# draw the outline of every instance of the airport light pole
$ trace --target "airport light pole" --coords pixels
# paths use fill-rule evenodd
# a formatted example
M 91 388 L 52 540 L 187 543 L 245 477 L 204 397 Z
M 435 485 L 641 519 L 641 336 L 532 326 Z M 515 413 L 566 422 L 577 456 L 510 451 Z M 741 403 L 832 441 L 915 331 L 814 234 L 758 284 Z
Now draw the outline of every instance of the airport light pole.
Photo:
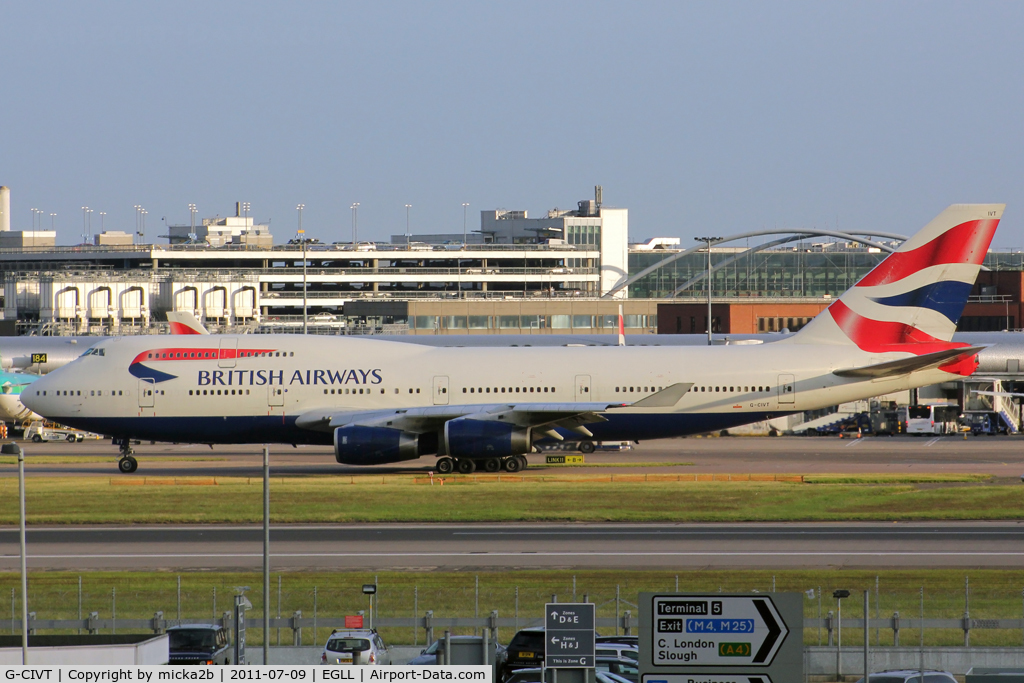
M 106 212 L 101 212 L 99 213 L 101 220 L 101 233 L 105 231 L 105 218 Z
M 83 231 L 82 236 L 83 240 L 83 244 L 87 242 L 87 215 L 90 210 L 87 206 L 81 207 L 83 214 Z
M 358 208 L 360 204 L 356 202 L 351 205 L 352 215 L 352 241 L 353 249 L 355 249 L 357 245 L 357 214 Z
M 406 231 L 407 245 L 407 249 L 411 248 L 410 247 L 410 214 L 411 204 L 405 204 L 406 211 L 407 217 Z
M 708 256 L 707 263 L 708 263 L 706 283 L 707 295 L 707 305 L 708 309 L 707 318 L 707 324 L 708 346 L 712 345 L 712 307 L 711 274 L 712 269 L 711 260 L 711 245 L 716 242 L 721 241 L 722 237 L 713 237 L 708 236 L 704 237 L 696 237 L 695 241 L 706 243 Z
M 304 208 L 304 204 L 297 204 L 298 218 L 298 236 L 302 245 L 303 273 L 303 335 L 308 334 L 307 276 L 306 243 L 302 226 L 302 213 Z
M 132 205 L 135 210 L 136 225 L 135 236 L 141 236 L 140 229 L 140 216 L 139 212 L 141 208 L 141 205 Z M 133 241 L 134 243 L 134 236 Z
M 140 236 L 144 245 L 145 239 L 145 224 L 146 218 L 145 218 L 148 213 L 148 211 L 143 208 L 140 208 L 141 224 L 141 229 Z
M 270 520 L 270 504 L 269 455 L 269 445 L 265 444 L 263 451 L 263 665 L 269 664 L 270 612 L 270 534 L 269 528 Z
M 188 207 L 190 211 L 191 221 L 191 226 L 189 238 L 191 242 L 192 241 L 196 240 L 195 225 L 195 219 L 197 211 L 197 207 L 194 203 L 190 203 Z
M 464 210 L 464 240 L 463 245 L 465 249 L 468 242 L 467 222 L 468 216 L 468 209 L 469 203 L 463 202 L 462 206 Z
M 837 602 L 837 640 L 836 663 L 836 673 L 838 679 L 842 676 L 841 657 L 841 600 L 850 596 L 850 591 L 845 589 L 838 589 L 833 592 L 833 597 Z
M 0 454 L 17 456 L 18 466 L 19 500 L 19 520 L 20 569 L 21 597 L 22 665 L 27 664 L 28 652 L 27 564 L 26 543 L 26 503 L 24 465 L 24 451 L 16 442 L 4 443 L 0 449 Z

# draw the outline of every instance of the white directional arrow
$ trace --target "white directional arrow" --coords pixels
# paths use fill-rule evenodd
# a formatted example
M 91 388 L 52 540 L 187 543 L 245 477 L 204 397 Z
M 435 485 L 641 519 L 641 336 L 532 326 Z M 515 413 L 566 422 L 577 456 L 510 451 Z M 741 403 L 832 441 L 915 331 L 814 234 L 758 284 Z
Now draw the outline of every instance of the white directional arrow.
M 551 640 L 552 644 L 555 644 L 559 642 L 559 639 L 556 637 L 552 637 Z
M 558 615 L 558 613 L 554 611 L 552 612 L 551 613 L 551 617 L 552 619 L 556 619 Z

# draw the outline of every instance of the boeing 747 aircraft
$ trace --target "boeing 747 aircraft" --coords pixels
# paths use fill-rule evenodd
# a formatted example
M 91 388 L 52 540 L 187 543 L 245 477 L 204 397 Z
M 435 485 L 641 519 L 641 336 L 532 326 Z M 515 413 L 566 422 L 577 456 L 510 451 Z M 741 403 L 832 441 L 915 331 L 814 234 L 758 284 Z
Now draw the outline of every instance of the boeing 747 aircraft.
M 138 467 L 129 447 L 132 439 L 201 443 L 333 444 L 338 463 L 367 465 L 391 463 L 436 453 L 438 471 L 519 470 L 536 441 L 572 436 L 605 440 L 641 440 L 701 433 L 971 375 L 980 347 L 950 341 L 1005 205 L 951 205 L 799 332 L 772 344 L 694 347 L 434 347 L 368 338 L 284 335 L 154 336 L 114 338 L 98 343 L 80 358 L 35 382 L 22 398 L 27 407 L 57 422 L 111 436 L 121 447 L 120 471 L 132 472 Z

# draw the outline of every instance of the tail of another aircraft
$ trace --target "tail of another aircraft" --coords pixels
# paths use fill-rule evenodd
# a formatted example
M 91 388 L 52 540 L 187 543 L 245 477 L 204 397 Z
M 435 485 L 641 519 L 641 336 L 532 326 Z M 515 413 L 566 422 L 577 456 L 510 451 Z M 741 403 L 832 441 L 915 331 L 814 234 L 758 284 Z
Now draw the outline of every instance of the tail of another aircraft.
M 170 333 L 176 335 L 204 335 L 209 334 L 207 330 L 194 314 L 186 312 L 168 312 L 167 316 L 170 326 Z
M 884 260 L 788 341 L 797 344 L 816 344 L 855 345 L 866 352 L 909 351 L 918 354 L 951 348 L 950 342 L 1004 209 L 1005 204 L 960 204 L 949 207 Z

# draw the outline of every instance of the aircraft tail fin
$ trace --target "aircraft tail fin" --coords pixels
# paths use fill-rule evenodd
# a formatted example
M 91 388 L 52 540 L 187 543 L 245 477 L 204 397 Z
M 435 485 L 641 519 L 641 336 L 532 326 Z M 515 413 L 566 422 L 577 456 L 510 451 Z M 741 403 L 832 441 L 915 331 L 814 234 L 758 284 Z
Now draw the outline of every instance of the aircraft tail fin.
M 205 335 L 210 333 L 208 331 L 193 313 L 177 311 L 179 312 L 168 312 L 167 317 L 170 324 L 170 333 L 176 335 Z
M 915 344 L 916 354 L 948 347 L 1004 210 L 1005 204 L 962 204 L 950 206 L 904 243 L 787 342 L 799 344 L 855 345 L 862 350 L 874 353 L 910 350 L 901 345 Z

